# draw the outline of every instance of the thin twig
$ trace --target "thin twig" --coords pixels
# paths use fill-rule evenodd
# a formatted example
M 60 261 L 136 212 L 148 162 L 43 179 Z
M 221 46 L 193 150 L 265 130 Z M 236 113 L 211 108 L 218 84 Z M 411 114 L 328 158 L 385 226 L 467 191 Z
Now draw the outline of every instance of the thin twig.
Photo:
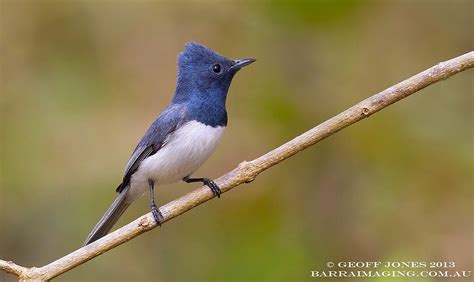
M 404 98 L 436 82 L 440 81 L 474 66 L 474 52 L 470 52 L 452 59 L 438 64 L 399 83 L 375 95 L 368 98 L 330 119 L 298 136 L 292 140 L 256 159 L 248 162 L 244 161 L 235 169 L 219 178 L 215 182 L 221 188 L 222 192 L 226 192 L 241 184 L 253 181 L 258 174 L 303 150 L 328 137 L 342 129 L 367 117 Z M 24 268 L 9 262 L 0 261 L 0 268 L 16 275 L 21 279 L 42 281 L 51 279 L 121 244 L 135 237 L 156 227 L 152 214 L 148 213 L 110 234 L 55 261 L 40 268 Z M 213 194 L 207 187 L 203 186 L 161 207 L 160 210 L 164 217 L 164 223 L 213 198 Z

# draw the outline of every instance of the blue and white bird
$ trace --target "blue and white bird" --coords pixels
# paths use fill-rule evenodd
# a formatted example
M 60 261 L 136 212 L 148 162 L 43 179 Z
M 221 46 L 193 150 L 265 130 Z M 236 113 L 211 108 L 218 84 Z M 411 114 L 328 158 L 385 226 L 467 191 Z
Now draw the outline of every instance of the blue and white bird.
M 150 204 L 152 213 L 157 223 L 161 223 L 163 217 L 155 204 L 154 195 L 154 186 L 177 182 L 182 180 L 188 183 L 195 182 L 201 182 L 209 187 L 215 195 L 219 197 L 221 191 L 213 181 L 207 178 L 191 178 L 191 174 L 197 170 L 209 157 L 215 149 L 227 125 L 226 99 L 229 87 L 234 76 L 241 68 L 252 63 L 256 59 L 231 60 L 206 47 L 194 42 L 186 44 L 183 52 L 178 55 L 178 71 L 177 84 L 174 96 L 171 102 L 152 124 L 136 147 L 126 167 L 122 182 L 115 191 L 120 193 L 111 206 L 93 229 L 85 241 L 86 245 L 106 235 L 132 202 L 147 191 L 150 191 Z

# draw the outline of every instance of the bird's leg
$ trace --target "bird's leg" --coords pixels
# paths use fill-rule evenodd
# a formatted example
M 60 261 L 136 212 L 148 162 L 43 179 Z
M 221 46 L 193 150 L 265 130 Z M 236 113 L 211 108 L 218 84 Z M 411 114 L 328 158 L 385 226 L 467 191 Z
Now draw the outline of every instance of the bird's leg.
M 150 191 L 150 203 L 151 211 L 156 222 L 160 227 L 163 220 L 163 216 L 160 211 L 157 207 L 155 203 L 154 187 L 154 183 L 153 180 L 148 180 L 149 187 Z
M 191 178 L 188 176 L 184 178 L 183 177 L 183 181 L 187 183 L 200 182 L 204 183 L 203 184 L 208 186 L 211 190 L 213 194 L 219 198 L 222 192 L 218 186 L 214 181 L 207 178 Z

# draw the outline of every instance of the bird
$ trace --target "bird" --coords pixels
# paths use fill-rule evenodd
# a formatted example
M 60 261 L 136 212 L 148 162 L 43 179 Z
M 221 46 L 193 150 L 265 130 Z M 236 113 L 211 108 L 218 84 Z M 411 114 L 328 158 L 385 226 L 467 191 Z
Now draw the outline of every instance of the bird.
M 88 235 L 83 245 L 87 245 L 106 235 L 133 201 L 148 191 L 150 195 L 150 208 L 154 219 L 159 226 L 163 220 L 163 216 L 155 203 L 155 186 L 168 184 L 183 181 L 187 183 L 200 182 L 209 187 L 214 196 L 220 197 L 221 191 L 214 181 L 208 178 L 196 178 L 190 177 L 209 157 L 214 151 L 227 125 L 228 119 L 226 108 L 226 99 L 231 82 L 235 74 L 242 68 L 256 61 L 254 58 L 249 58 L 236 60 L 230 59 L 196 42 L 188 42 L 178 57 L 177 61 L 178 67 L 176 87 L 173 98 L 169 104 L 158 116 L 148 129 L 134 150 L 126 166 L 122 180 L 116 191 L 118 195 L 110 207 Z

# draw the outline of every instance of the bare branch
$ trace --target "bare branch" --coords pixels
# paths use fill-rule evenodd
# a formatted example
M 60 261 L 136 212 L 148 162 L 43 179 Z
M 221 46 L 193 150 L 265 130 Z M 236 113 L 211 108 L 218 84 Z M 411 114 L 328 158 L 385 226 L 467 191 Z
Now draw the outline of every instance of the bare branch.
M 9 273 L 16 274 L 14 275 L 20 276 L 22 272 L 26 271 L 25 270 L 25 268 L 21 266 L 17 265 L 11 261 L 8 261 L 0 260 L 0 269 L 5 271 Z
M 334 117 L 313 128 L 279 147 L 256 159 L 248 162 L 244 161 L 238 167 L 217 179 L 216 184 L 221 188 L 222 192 L 226 192 L 241 184 L 253 181 L 258 174 L 303 150 L 328 137 L 342 129 L 367 117 L 404 98 L 436 82 L 440 81 L 474 66 L 474 51 L 438 64 L 399 83 L 379 93 L 364 100 Z M 0 268 L 16 275 L 21 279 L 30 279 L 42 281 L 51 279 L 135 237 L 156 227 L 156 224 L 150 212 L 110 234 L 47 265 L 40 268 L 26 268 L 18 266 L 11 262 L 0 261 Z M 213 198 L 213 194 L 207 187 L 203 186 L 161 207 L 160 210 L 164 217 L 164 223 Z

